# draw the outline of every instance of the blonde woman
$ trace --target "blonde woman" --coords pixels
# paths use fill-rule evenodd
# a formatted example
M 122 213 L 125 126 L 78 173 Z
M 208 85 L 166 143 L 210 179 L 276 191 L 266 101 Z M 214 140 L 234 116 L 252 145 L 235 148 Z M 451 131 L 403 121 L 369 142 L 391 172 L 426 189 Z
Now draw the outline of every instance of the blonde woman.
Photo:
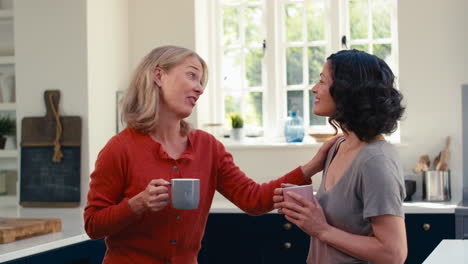
M 249 178 L 235 165 L 231 154 L 227 152 L 222 144 L 208 133 L 190 127 L 183 119 L 190 115 L 199 98 L 203 94 L 207 80 L 207 66 L 203 59 L 194 52 L 185 48 L 173 46 L 165 46 L 154 49 L 146 56 L 135 71 L 133 78 L 123 100 L 123 118 L 127 124 L 127 128 L 111 139 L 99 154 L 91 179 L 87 205 L 84 214 L 86 232 L 92 239 L 105 238 L 107 248 L 104 263 L 177 263 L 184 264 L 197 263 L 197 257 L 214 193 L 219 192 L 244 211 L 255 216 L 273 210 L 272 196 L 275 188 L 280 187 L 281 183 L 308 184 L 311 176 L 322 169 L 326 154 L 333 141 L 323 145 L 313 159 L 306 164 L 295 169 L 278 179 L 260 185 Z M 168 205 L 168 184 L 172 178 L 200 178 L 200 202 L 197 210 L 178 210 Z

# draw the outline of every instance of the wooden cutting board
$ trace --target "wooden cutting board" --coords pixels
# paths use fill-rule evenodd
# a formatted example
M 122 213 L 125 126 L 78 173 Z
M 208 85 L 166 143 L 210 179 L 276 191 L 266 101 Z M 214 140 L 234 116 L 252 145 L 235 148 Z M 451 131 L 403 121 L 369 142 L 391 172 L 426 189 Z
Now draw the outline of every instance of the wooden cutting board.
M 46 116 L 30 117 L 26 117 L 22 119 L 21 141 L 21 161 L 20 204 L 25 207 L 74 207 L 79 206 L 80 202 L 81 156 L 81 117 L 77 116 L 60 116 L 59 102 L 60 100 L 60 90 L 48 90 L 44 92 L 46 112 Z M 54 159 L 57 152 L 56 146 L 63 155 L 58 161 Z
M 0 217 L 0 244 L 7 243 L 22 239 L 45 234 L 55 232 L 60 232 L 62 228 L 61 225 L 61 219 L 56 218 L 54 219 L 30 218 L 10 218 Z

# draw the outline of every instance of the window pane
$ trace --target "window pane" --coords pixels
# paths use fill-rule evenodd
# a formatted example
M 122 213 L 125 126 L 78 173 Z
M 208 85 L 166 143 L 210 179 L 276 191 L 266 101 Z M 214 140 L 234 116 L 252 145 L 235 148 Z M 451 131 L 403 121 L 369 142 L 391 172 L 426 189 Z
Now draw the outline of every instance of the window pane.
M 315 98 L 315 94 L 313 93 L 309 90 L 309 106 L 310 111 L 309 114 L 310 118 L 309 122 L 311 126 L 321 125 L 325 125 L 327 124 L 326 119 L 326 117 L 320 116 L 315 115 L 313 112 L 314 102 Z
M 325 22 L 324 9 L 324 5 L 323 1 L 316 1 L 307 4 L 306 8 L 307 20 L 307 24 L 308 40 L 311 41 L 321 40 L 325 40 Z
M 239 40 L 239 23 L 238 25 L 239 17 L 239 9 L 236 7 L 226 7 L 228 8 L 223 8 L 223 41 L 224 45 L 230 45 L 234 42 L 238 42 Z
M 392 66 L 391 61 L 391 44 L 374 44 L 373 47 L 374 51 L 374 55 L 375 55 L 382 59 L 388 64 L 391 66 Z
M 253 42 L 257 43 L 261 43 L 263 38 L 261 29 L 262 25 L 262 10 L 260 7 L 254 6 L 256 7 L 250 6 L 245 9 L 245 19 L 246 25 L 245 32 L 246 42 L 249 43 Z
M 351 45 L 351 49 L 355 49 L 363 51 L 368 52 L 369 49 L 368 44 L 354 44 L 356 45 Z
M 373 0 L 372 4 L 373 36 L 374 39 L 385 38 L 391 38 L 391 23 L 390 18 L 391 4 L 389 0 Z
M 225 97 L 225 124 L 228 124 L 229 128 L 231 125 L 230 116 L 233 114 L 240 114 L 241 112 L 241 96 L 239 95 L 232 96 L 230 95 Z
M 303 117 L 303 92 L 302 90 L 300 91 L 287 91 L 287 109 L 288 113 L 288 115 L 291 110 L 297 111 L 297 115 Z
M 236 91 L 240 92 L 242 89 L 242 84 L 241 63 L 241 54 L 239 49 L 231 49 L 225 51 L 222 59 L 223 65 L 223 88 L 227 91 L 232 91 L 230 92 Z
M 368 5 L 367 0 L 350 0 L 350 29 L 351 39 L 368 39 L 368 23 L 367 25 L 368 17 Z
M 318 82 L 320 78 L 320 74 L 322 70 L 323 66 L 325 62 L 325 47 L 309 47 L 308 50 L 309 75 L 309 84 L 314 84 Z
M 246 114 L 246 124 L 253 125 L 251 126 L 261 127 L 263 124 L 262 102 L 262 92 L 250 92 L 248 98 L 247 97 Z
M 303 84 L 303 63 L 302 48 L 300 47 L 294 47 L 292 48 L 287 48 L 286 51 L 286 60 L 287 66 L 286 64 L 287 72 L 287 85 Z
M 257 87 L 262 85 L 262 49 L 258 48 L 260 49 L 251 49 L 247 55 L 246 56 L 246 76 L 247 82 L 249 87 Z
M 302 19 L 303 14 L 302 9 L 303 4 L 287 4 L 286 7 L 285 11 L 286 23 L 286 40 L 289 41 L 301 41 L 302 39 L 302 30 L 303 26 Z

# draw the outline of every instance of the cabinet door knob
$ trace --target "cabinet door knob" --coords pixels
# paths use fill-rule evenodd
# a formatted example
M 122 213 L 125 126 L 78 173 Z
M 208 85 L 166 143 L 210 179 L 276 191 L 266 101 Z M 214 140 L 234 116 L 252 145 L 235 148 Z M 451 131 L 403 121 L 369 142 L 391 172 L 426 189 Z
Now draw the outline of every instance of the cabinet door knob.
M 425 223 L 423 225 L 423 230 L 426 231 L 430 230 L 431 226 L 429 225 L 431 224 Z
M 284 248 L 288 249 L 292 247 L 292 244 L 289 242 L 285 242 L 284 244 Z
M 285 230 L 290 230 L 292 228 L 292 224 L 290 223 L 285 223 L 283 226 Z

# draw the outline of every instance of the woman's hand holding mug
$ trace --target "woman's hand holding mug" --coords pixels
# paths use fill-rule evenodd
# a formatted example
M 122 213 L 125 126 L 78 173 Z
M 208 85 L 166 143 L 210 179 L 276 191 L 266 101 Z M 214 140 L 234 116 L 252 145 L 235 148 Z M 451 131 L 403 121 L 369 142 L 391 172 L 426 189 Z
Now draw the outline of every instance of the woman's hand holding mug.
M 152 211 L 159 211 L 166 207 L 168 203 L 167 201 L 169 197 L 168 192 L 168 187 L 167 187 L 170 183 L 162 179 L 153 179 L 146 187 L 144 191 L 133 197 L 129 200 L 129 204 L 131 208 L 136 214 L 140 214 L 144 211 L 148 209 Z

